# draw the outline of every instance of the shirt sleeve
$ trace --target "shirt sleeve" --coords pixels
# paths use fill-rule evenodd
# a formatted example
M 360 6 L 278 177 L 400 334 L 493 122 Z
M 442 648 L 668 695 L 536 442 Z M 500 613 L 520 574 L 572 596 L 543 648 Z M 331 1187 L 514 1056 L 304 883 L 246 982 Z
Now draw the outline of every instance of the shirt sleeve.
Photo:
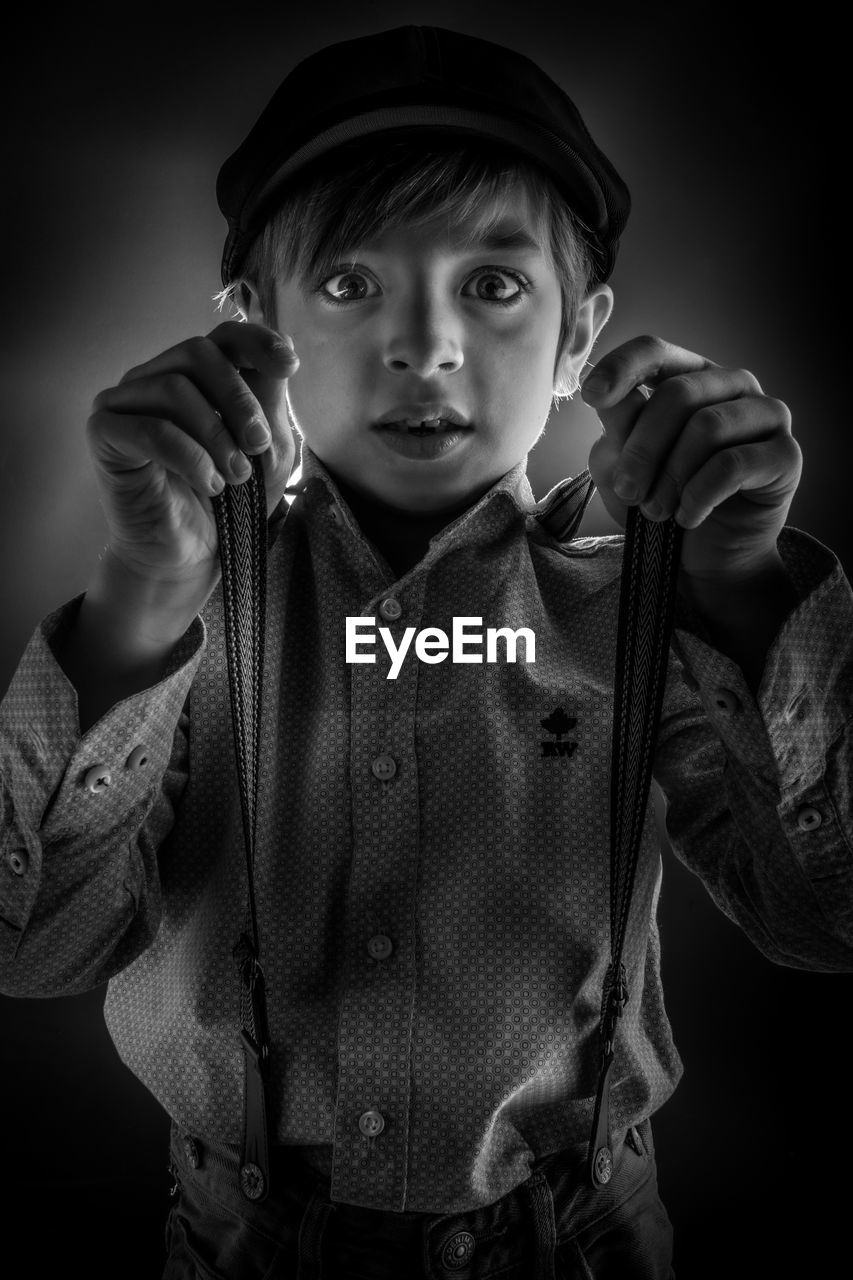
M 772 961 L 786 966 L 823 971 L 853 971 L 853 853 L 851 727 L 853 711 L 853 594 L 837 558 L 826 547 L 805 533 L 786 526 L 779 538 L 779 552 L 800 598 L 769 650 L 757 697 L 753 696 L 738 665 L 714 648 L 686 604 L 679 599 L 672 646 L 682 691 L 668 695 L 657 744 L 654 774 L 666 799 L 666 826 L 675 854 L 703 881 L 716 903 Z
M 46 996 L 76 993 L 103 982 L 138 955 L 152 941 L 160 921 L 161 899 L 157 851 L 174 823 L 175 810 L 186 783 L 188 724 L 184 706 L 206 643 L 204 623 L 197 617 L 173 653 L 164 678 L 154 686 L 117 704 L 81 736 L 76 692 L 56 660 L 52 646 L 75 615 L 81 596 L 46 617 L 31 638 L 0 707 L 0 990 L 9 995 Z

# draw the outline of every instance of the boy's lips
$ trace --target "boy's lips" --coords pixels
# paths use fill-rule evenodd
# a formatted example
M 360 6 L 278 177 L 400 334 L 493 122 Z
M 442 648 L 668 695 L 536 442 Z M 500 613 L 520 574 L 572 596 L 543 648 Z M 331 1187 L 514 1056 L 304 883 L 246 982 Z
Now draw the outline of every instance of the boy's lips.
M 396 454 L 420 463 L 449 458 L 459 449 L 474 432 L 470 425 L 447 421 L 425 419 L 418 425 L 408 425 L 404 422 L 387 421 L 375 424 L 376 440 L 385 448 Z
M 377 427 L 396 431 L 419 432 L 431 434 L 441 430 L 470 428 L 470 424 L 465 416 L 452 406 L 434 403 L 410 404 L 397 405 L 380 418 L 374 425 Z

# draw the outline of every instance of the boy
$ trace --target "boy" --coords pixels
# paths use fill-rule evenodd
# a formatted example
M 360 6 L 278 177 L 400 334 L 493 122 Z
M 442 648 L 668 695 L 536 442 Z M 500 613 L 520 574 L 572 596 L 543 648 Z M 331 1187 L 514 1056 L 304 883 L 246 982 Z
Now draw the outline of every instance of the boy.
M 681 1071 L 661 1002 L 655 914 L 661 865 L 651 815 L 646 821 L 626 956 L 631 996 L 620 1027 L 611 1100 L 615 1169 L 604 1187 L 590 1188 L 582 1176 L 597 1068 L 598 1008 L 607 955 L 609 741 L 621 539 L 556 540 L 538 519 L 523 470 L 555 395 L 573 390 L 612 309 L 608 278 L 628 209 L 627 191 L 559 89 L 525 59 L 485 42 L 432 28 L 405 28 L 323 50 L 294 71 L 220 177 L 219 199 L 229 221 L 223 281 L 244 316 L 138 366 L 97 399 L 89 434 L 110 531 L 109 546 L 85 597 L 49 618 L 32 641 L 4 705 L 3 989 L 18 994 L 65 994 L 111 978 L 106 1015 L 120 1053 L 172 1114 L 176 1198 L 166 1275 L 458 1275 L 668 1276 L 671 1232 L 656 1190 L 650 1116 L 672 1092 Z M 765 396 L 753 376 L 647 337 L 610 353 L 583 386 L 605 429 L 589 460 L 607 509 L 623 525 L 627 502 L 685 528 L 676 632 L 655 761 L 673 843 L 723 907 L 771 959 L 818 969 L 850 969 L 846 707 L 833 663 L 850 613 L 849 587 L 830 552 L 783 524 L 801 472 L 785 406 Z M 235 946 L 246 904 L 211 498 L 248 477 L 247 457 L 261 457 L 271 519 L 259 835 L 255 876 L 269 1002 L 271 1167 L 268 1187 L 243 1176 L 244 1083 Z M 302 437 L 301 474 L 282 504 L 294 461 L 293 430 Z

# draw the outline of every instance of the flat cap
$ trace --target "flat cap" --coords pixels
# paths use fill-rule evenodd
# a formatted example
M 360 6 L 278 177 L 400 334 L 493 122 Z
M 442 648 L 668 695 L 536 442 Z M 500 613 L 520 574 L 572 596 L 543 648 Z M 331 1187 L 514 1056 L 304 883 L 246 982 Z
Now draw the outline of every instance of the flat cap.
M 224 163 L 217 178 L 217 200 L 229 226 L 222 261 L 222 280 L 226 286 L 238 273 L 246 250 L 305 167 L 336 148 L 373 135 L 457 135 L 499 143 L 519 151 L 546 171 L 587 229 L 594 253 L 594 281 L 605 281 L 613 270 L 620 237 L 630 210 L 629 190 L 589 133 L 576 106 L 561 87 L 528 57 L 490 41 L 438 27 L 408 25 L 326 46 L 297 64 L 284 79 L 240 146 Z

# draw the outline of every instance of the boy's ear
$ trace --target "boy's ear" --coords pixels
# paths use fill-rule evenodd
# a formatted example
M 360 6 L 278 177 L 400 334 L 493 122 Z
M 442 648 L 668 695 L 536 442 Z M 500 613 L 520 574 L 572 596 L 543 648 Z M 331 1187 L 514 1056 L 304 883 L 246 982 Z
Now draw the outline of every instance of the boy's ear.
M 578 388 L 581 372 L 601 331 L 612 313 L 614 301 L 612 289 L 606 284 L 601 284 L 587 294 L 579 305 L 574 333 L 563 349 L 555 378 L 555 392 L 563 395 L 570 394 Z
M 261 324 L 265 323 L 258 293 L 251 281 L 241 280 L 236 284 L 232 295 L 233 303 L 237 308 L 242 319 L 249 322 Z

